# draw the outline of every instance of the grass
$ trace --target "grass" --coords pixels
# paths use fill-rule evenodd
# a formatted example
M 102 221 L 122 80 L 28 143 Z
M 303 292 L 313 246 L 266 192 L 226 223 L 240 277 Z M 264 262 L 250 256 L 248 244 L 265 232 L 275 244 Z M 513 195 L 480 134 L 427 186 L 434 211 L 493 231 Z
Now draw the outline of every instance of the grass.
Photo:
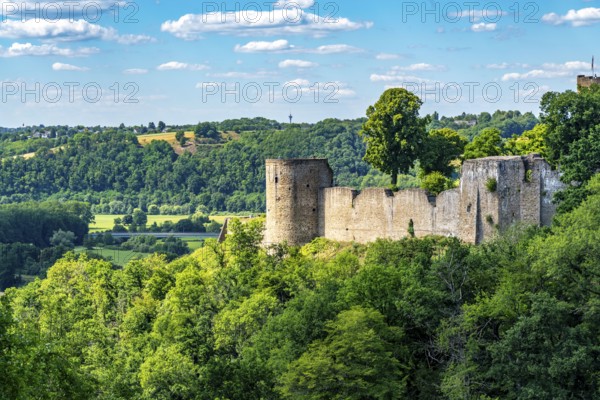
M 191 254 L 192 253 L 196 250 L 203 247 L 203 245 L 204 241 L 200 239 L 196 238 L 191 238 L 187 237 L 185 238 L 181 238 L 182 241 L 187 242 L 188 245 L 190 249 Z
M 165 141 L 172 145 L 179 144 L 175 138 L 176 132 L 170 132 L 168 133 L 163 133 L 143 135 L 137 136 L 138 142 L 143 146 L 147 145 L 154 141 L 161 141 L 159 140 Z M 195 137 L 193 132 L 185 132 L 185 137 L 191 140 Z
M 92 233 L 107 231 L 112 229 L 114 225 L 114 219 L 121 217 L 123 215 L 95 215 L 95 223 L 91 223 L 89 231 Z M 159 225 L 164 222 L 169 221 L 176 223 L 183 219 L 189 218 L 189 215 L 148 215 L 148 219 L 147 226 L 151 225 L 155 222 Z M 210 216 L 209 218 L 221 224 L 228 218 L 245 217 L 252 215 L 256 216 L 256 214 L 246 213 L 243 215 L 238 216 L 232 215 L 220 215 Z
M 90 233 L 109 230 L 113 228 L 114 224 L 114 219 L 121 217 L 123 215 L 95 215 L 95 223 L 90 223 Z M 148 215 L 148 220 L 147 225 L 151 225 L 155 222 L 159 225 L 164 222 L 169 221 L 176 223 L 181 220 L 190 217 L 186 215 Z

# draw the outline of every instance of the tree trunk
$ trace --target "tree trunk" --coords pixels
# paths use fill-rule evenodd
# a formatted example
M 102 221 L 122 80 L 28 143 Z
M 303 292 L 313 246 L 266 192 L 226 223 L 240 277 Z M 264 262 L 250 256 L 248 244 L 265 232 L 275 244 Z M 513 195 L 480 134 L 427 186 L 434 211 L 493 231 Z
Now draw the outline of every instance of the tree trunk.
M 393 172 L 391 175 L 391 183 L 393 187 L 397 187 L 398 175 L 398 173 L 397 172 Z

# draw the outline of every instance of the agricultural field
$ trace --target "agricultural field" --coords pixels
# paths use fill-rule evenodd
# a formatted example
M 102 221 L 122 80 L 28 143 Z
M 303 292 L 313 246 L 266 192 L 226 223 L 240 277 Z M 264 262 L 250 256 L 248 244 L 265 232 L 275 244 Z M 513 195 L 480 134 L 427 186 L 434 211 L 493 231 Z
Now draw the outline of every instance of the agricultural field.
M 154 141 L 160 141 L 160 140 L 168 142 L 171 146 L 178 145 L 177 141 L 175 138 L 176 132 L 169 132 L 167 133 L 163 133 L 143 135 L 137 136 L 138 141 L 140 145 L 145 146 L 149 144 Z M 185 137 L 191 140 L 195 137 L 193 132 L 185 132 Z
M 102 232 L 113 229 L 115 219 L 123 216 L 120 215 L 95 215 L 95 222 L 90 224 L 90 233 Z M 167 221 L 175 223 L 183 219 L 189 218 L 189 215 L 148 215 L 148 220 L 147 225 L 151 225 L 155 222 L 159 225 Z M 220 215 L 210 216 L 209 218 L 221 224 L 224 224 L 225 219 L 238 217 L 244 219 L 251 215 L 249 212 L 243 215 Z
M 184 237 L 186 238 L 181 238 L 181 240 L 187 243 L 189 247 L 191 252 L 193 252 L 203 247 L 204 245 L 204 240 L 199 238 L 191 237 Z
M 119 215 L 95 215 L 95 222 L 90 224 L 90 233 L 101 232 L 109 230 L 113 228 L 114 224 L 114 219 L 121 217 L 123 217 Z M 190 217 L 186 215 L 148 215 L 148 220 L 147 225 L 151 225 L 155 222 L 160 225 L 164 222 L 169 221 L 176 223 L 181 220 Z

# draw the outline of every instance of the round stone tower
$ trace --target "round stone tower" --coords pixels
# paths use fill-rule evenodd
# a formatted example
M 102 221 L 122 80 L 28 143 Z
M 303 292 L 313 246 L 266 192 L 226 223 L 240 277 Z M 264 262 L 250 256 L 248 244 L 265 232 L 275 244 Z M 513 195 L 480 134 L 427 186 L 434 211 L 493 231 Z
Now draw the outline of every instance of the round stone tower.
M 295 246 L 308 243 L 318 236 L 319 230 L 319 195 L 320 189 L 333 186 L 333 172 L 325 159 L 300 159 L 272 160 L 266 160 L 266 196 L 267 216 L 266 221 L 265 244 L 284 243 Z

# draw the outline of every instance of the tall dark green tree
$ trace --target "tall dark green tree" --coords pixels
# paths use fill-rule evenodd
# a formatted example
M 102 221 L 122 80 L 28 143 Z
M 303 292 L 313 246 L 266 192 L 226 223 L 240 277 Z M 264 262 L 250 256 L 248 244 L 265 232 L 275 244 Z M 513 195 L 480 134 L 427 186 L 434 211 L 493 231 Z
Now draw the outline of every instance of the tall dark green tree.
M 423 170 L 424 175 L 437 171 L 441 173 L 445 176 L 449 176 L 453 172 L 453 168 L 450 164 L 452 161 L 458 159 L 462 154 L 468 141 L 453 130 L 445 127 L 441 129 L 435 129 L 430 131 L 426 140 L 423 153 L 419 156 L 420 165 Z
M 546 142 L 549 161 L 560 168 L 563 173 L 562 181 L 568 184 L 577 183 L 557 195 L 560 202 L 560 212 L 568 211 L 578 206 L 588 193 L 585 184 L 590 178 L 600 170 L 600 85 L 593 85 L 589 88 L 581 88 L 579 93 L 568 91 L 563 93 L 551 92 L 544 95 L 541 102 L 542 120 L 547 127 Z
M 501 155 L 503 151 L 502 144 L 503 143 L 500 130 L 496 128 L 486 128 L 470 143 L 465 146 L 465 151 L 462 157 L 466 160 Z
M 392 185 L 396 187 L 399 173 L 406 173 L 414 164 L 423 148 L 426 137 L 426 127 L 428 119 L 419 117 L 419 112 L 422 102 L 417 96 L 402 88 L 396 88 L 385 91 L 375 105 L 369 107 L 367 111 L 368 120 L 364 123 L 361 133 L 367 145 L 367 149 L 364 159 L 382 172 L 390 175 Z

